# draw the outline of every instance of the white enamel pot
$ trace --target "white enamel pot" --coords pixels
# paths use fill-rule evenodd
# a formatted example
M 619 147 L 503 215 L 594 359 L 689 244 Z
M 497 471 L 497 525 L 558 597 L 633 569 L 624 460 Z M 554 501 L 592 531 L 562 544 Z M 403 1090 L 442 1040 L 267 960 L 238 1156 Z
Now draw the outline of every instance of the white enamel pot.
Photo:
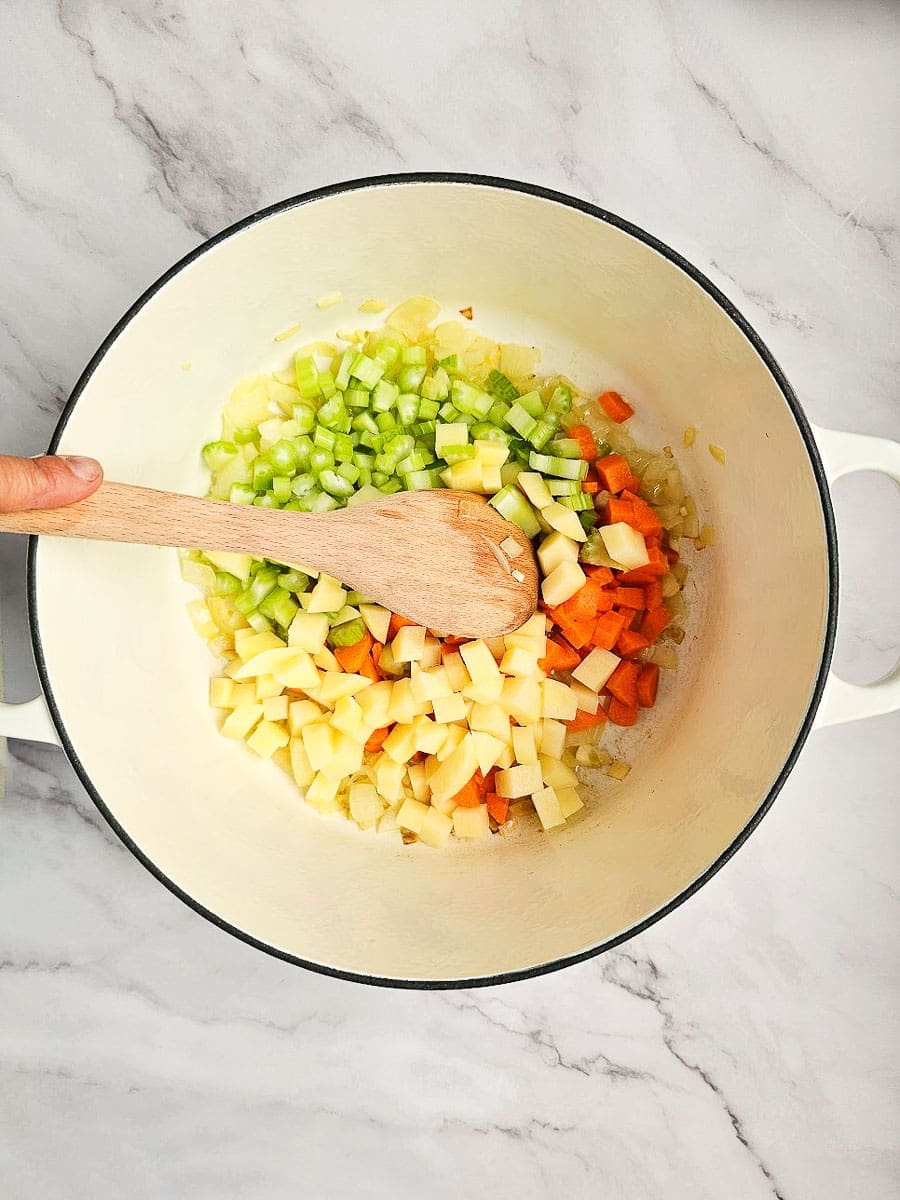
M 60 742 L 98 807 L 141 862 L 196 910 L 255 946 L 313 969 L 373 983 L 430 987 L 491 983 L 536 974 L 594 955 L 644 928 L 692 893 L 732 855 L 772 803 L 812 726 L 888 711 L 900 704 L 899 674 L 869 687 L 853 687 L 829 675 L 837 605 L 837 548 L 827 480 L 853 469 L 876 468 L 900 480 L 900 445 L 810 428 L 793 392 L 758 335 L 700 272 L 649 234 L 586 203 L 534 187 L 481 177 L 426 175 L 364 179 L 307 194 L 256 214 L 211 240 L 163 276 L 114 328 L 76 386 L 53 439 L 52 450 L 96 454 L 112 479 L 179 491 L 203 491 L 198 447 L 216 433 L 219 409 L 237 378 L 283 365 L 292 343 L 275 343 L 272 335 L 300 320 L 303 341 L 358 323 L 362 300 L 434 294 L 450 312 L 472 304 L 477 326 L 494 337 L 542 346 L 543 364 L 593 386 L 619 386 L 636 402 L 635 435 L 643 445 L 680 447 L 685 426 L 698 428 L 696 445 L 678 453 L 691 488 L 716 532 L 717 545 L 695 557 L 689 625 L 678 672 L 665 675 L 654 720 L 631 731 L 629 778 L 597 789 L 582 820 L 549 836 L 533 831 L 438 852 L 360 831 L 307 810 L 282 772 L 219 736 L 206 701 L 210 656 L 189 625 L 174 550 L 33 539 L 29 564 L 32 635 L 44 696 L 28 705 L 0 708 L 0 733 Z M 321 311 L 314 299 L 339 290 L 346 300 Z M 724 468 L 706 450 L 708 442 L 727 450 Z

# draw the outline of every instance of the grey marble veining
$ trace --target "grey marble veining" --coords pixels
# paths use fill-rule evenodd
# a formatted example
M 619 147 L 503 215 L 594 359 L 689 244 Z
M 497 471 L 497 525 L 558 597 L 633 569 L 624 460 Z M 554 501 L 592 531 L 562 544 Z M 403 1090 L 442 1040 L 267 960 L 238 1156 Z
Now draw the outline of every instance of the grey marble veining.
M 382 992 L 306 974 L 241 945 L 191 913 L 144 871 L 105 825 L 58 750 L 10 742 L 0 826 L 0 1186 L 13 1200 L 397 1196 L 660 1197 L 669 1200 L 888 1197 L 898 1188 L 897 1033 L 897 716 L 814 734 L 774 809 L 735 859 L 683 908 L 618 951 L 558 975 L 501 988 L 436 994 Z M 10 0 L 0 8 L 0 449 L 38 453 L 81 367 L 129 302 L 178 256 L 253 208 L 336 179 L 399 170 L 456 168 L 524 178 L 584 196 L 651 229 L 704 268 L 761 331 L 818 423 L 899 436 L 897 306 L 900 247 L 896 137 L 900 11 L 894 3 L 605 2 L 412 4 L 184 3 Z M 844 569 L 838 666 L 850 679 L 872 678 L 897 659 L 900 556 L 882 554 L 898 532 L 896 494 L 884 480 L 860 476 L 835 490 Z M 36 689 L 25 633 L 22 546 L 0 537 L 0 601 L 6 698 L 25 699 Z

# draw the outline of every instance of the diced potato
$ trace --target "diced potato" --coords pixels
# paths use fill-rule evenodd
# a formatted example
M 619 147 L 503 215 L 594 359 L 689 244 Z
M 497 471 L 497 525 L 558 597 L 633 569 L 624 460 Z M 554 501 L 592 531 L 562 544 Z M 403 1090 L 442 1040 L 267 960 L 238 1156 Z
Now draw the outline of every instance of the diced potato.
M 597 647 L 592 650 L 572 672 L 572 678 L 597 693 L 603 688 L 621 661 L 619 657 L 607 650 Z
M 235 650 L 244 663 L 265 651 L 285 647 L 285 643 L 276 635 L 268 631 L 259 633 L 249 628 L 235 631 L 234 638 Z
M 374 639 L 382 644 L 387 643 L 391 613 L 386 609 L 378 605 L 359 603 L 359 611 L 366 626 Z
M 548 678 L 542 682 L 542 717 L 564 721 L 572 720 L 576 717 L 578 709 L 577 698 L 569 687 L 563 682 Z
M 304 690 L 308 692 L 319 688 L 322 681 L 319 670 L 308 653 L 302 650 L 296 650 L 298 657 L 290 664 L 275 670 L 274 674 L 279 683 L 288 688 Z
M 543 613 L 537 612 L 521 626 L 510 634 L 505 635 L 506 646 L 510 647 L 523 644 L 517 639 L 523 638 L 534 639 L 540 641 L 545 641 L 547 618 Z
M 513 749 L 516 761 L 523 765 L 538 765 L 538 754 L 533 733 L 530 728 L 515 726 L 512 729 Z
M 488 811 L 486 805 L 480 805 L 476 808 L 457 807 L 454 811 L 452 818 L 453 832 L 457 838 L 480 838 L 488 836 L 490 829 Z
M 543 786 L 542 774 L 540 765 L 517 765 L 505 770 L 500 770 L 495 777 L 496 793 L 502 797 L 513 799 L 532 794 L 541 790 Z
M 220 730 L 223 736 L 239 740 L 245 739 L 254 727 L 263 717 L 263 705 L 255 704 L 243 704 L 232 710 L 225 719 Z
M 560 787 L 577 787 L 578 779 L 574 770 L 558 759 L 552 759 L 542 754 L 539 761 L 544 780 L 547 785 L 555 788 Z
M 428 806 L 414 799 L 406 799 L 401 806 L 397 816 L 397 821 L 401 828 L 410 830 L 420 836 L 425 820 L 430 810 Z
M 330 722 L 331 726 L 360 742 L 364 742 L 367 738 L 367 724 L 362 710 L 358 702 L 351 696 L 344 696 L 337 701 Z
M 506 650 L 505 637 L 501 635 L 494 637 L 489 637 L 482 639 L 490 651 L 497 664 L 503 656 Z
M 430 788 L 429 791 L 430 801 L 433 808 L 445 815 L 451 816 L 454 810 L 458 807 L 455 801 L 452 797 L 448 797 L 439 799 L 430 795 Z
M 449 488 L 460 491 L 467 491 L 480 494 L 485 494 L 490 490 L 486 485 L 483 474 L 485 469 L 480 461 L 476 457 L 459 461 L 441 472 L 441 481 Z M 485 468 L 489 471 L 493 472 L 491 468 Z
M 459 693 L 452 693 L 447 695 L 437 696 L 432 701 L 435 721 L 442 725 L 465 720 L 467 712 L 465 698 Z
M 554 719 L 544 719 L 541 723 L 541 742 L 540 749 L 541 753 L 550 758 L 561 758 L 564 751 L 567 730 L 565 725 Z
M 563 817 L 567 819 L 585 806 L 579 794 L 578 790 L 574 787 L 559 787 L 556 791 L 558 801 Z
M 400 806 L 399 804 L 394 807 L 389 808 L 385 810 L 377 825 L 377 831 L 379 835 L 398 832 L 397 814 Z
M 276 750 L 288 745 L 290 739 L 287 730 L 283 724 L 264 719 L 258 724 L 253 732 L 247 739 L 247 743 L 260 757 L 270 758 Z
M 379 758 L 376 767 L 375 785 L 379 794 L 390 803 L 401 801 L 403 797 L 403 782 L 406 772 L 406 767 L 404 763 L 397 763 L 386 754 L 382 754 Z
M 504 682 L 503 676 L 498 673 L 496 676 L 468 684 L 462 691 L 463 698 L 484 705 L 490 705 L 497 704 L 500 700 L 502 695 Z
M 329 630 L 329 620 L 325 613 L 313 613 L 300 611 L 295 616 L 288 630 L 288 645 L 306 651 L 311 654 L 317 653 L 324 648 Z
M 456 795 L 473 776 L 478 766 L 477 758 L 471 734 L 466 734 L 456 748 L 434 773 L 430 780 L 431 791 L 435 796 L 444 798 Z
M 475 702 L 469 717 L 469 725 L 471 730 L 487 733 L 506 744 L 510 742 L 511 738 L 509 717 L 503 709 L 493 704 L 483 704 Z M 540 696 L 538 692 L 538 703 L 540 703 Z
M 326 671 L 321 679 L 321 686 L 317 697 L 323 705 L 332 706 L 343 696 L 354 696 L 372 686 L 372 681 L 368 677 L 352 673 L 345 673 L 341 671 Z
M 413 725 L 416 751 L 428 754 L 436 754 L 443 746 L 447 738 L 447 731 L 446 726 L 438 724 L 427 716 L 419 716 L 415 720 Z
M 311 766 L 314 771 L 320 771 L 326 769 L 334 759 L 335 749 L 335 741 L 333 732 L 328 724 L 323 722 L 304 725 L 301 731 L 302 740 Z
M 319 613 L 337 613 L 345 606 L 347 593 L 338 580 L 324 573 L 319 578 L 311 592 L 307 611 L 314 614 Z
M 443 726 L 446 731 L 446 739 L 444 744 L 434 757 L 426 761 L 430 763 L 442 763 L 450 757 L 462 742 L 467 735 L 465 728 L 460 725 Z M 435 767 L 429 772 L 429 784 L 432 774 L 439 768 Z
M 447 678 L 447 672 L 441 665 L 430 670 L 424 670 L 415 662 L 412 666 L 410 681 L 412 692 L 417 702 L 428 701 L 432 702 L 439 697 L 448 697 L 453 694 Z
M 272 695 L 278 694 L 281 686 L 275 681 L 275 689 L 267 695 L 263 693 L 260 684 L 265 680 L 271 679 L 274 677 L 259 677 L 255 682 L 251 681 L 234 685 L 231 697 L 231 707 L 236 708 L 243 704 L 262 703 Z
M 437 637 L 427 635 L 425 641 L 425 645 L 423 655 L 418 661 L 420 667 L 425 670 L 431 670 L 440 667 L 441 663 L 441 644 Z
M 568 685 L 570 689 L 575 696 L 579 710 L 592 715 L 597 713 L 599 706 L 599 697 L 596 691 L 577 681 L 573 676 L 573 680 Z
M 586 583 L 586 576 L 577 562 L 563 561 L 556 566 L 543 580 L 541 586 L 541 593 L 545 604 L 551 607 L 556 607 L 572 597 Z
M 337 613 L 331 621 L 332 626 L 338 626 L 360 617 L 359 609 L 346 603 L 343 608 Z M 318 616 L 323 614 L 314 614 Z
M 430 796 L 430 789 L 427 778 L 424 763 L 410 763 L 407 768 L 408 779 L 415 799 L 426 803 Z
M 252 689 L 252 699 L 261 703 L 282 693 L 284 686 L 274 675 L 259 675 L 255 680 L 238 686 Z
M 292 773 L 297 786 L 302 789 L 307 787 L 314 777 L 314 773 L 301 738 L 292 736 L 290 743 L 290 757 Z
M 290 702 L 288 712 L 288 723 L 290 735 L 294 738 L 299 736 L 304 725 L 320 720 L 324 716 L 323 711 L 314 701 L 307 699 Z
M 409 663 L 420 660 L 423 656 L 425 648 L 426 630 L 423 626 L 404 626 L 399 629 L 391 644 L 391 651 L 394 662 L 398 664 Z
M 444 448 L 467 445 L 469 438 L 469 427 L 464 423 L 438 423 L 435 428 L 435 452 L 438 457 L 443 457 L 442 452 Z
M 471 734 L 476 754 L 478 767 L 484 776 L 496 765 L 507 744 L 488 733 L 478 731 Z
M 397 724 L 384 741 L 383 750 L 394 762 L 406 764 L 418 749 L 416 742 L 416 731 L 414 725 L 401 725 Z
M 313 777 L 307 788 L 305 795 L 305 801 L 322 812 L 335 812 L 341 807 L 337 799 L 342 780 L 339 776 L 321 771 Z
M 369 687 L 357 693 L 355 697 L 371 730 L 384 727 L 390 723 L 388 715 L 395 683 L 386 680 L 374 683 Z
M 516 478 L 516 482 L 532 505 L 540 509 L 552 503 L 553 499 L 542 476 L 538 473 L 523 471 Z
M 545 830 L 564 824 L 565 818 L 561 809 L 557 794 L 552 785 L 533 793 L 532 800 L 542 825 Z
M 496 660 L 488 647 L 483 640 L 475 640 L 462 645 L 459 651 L 472 682 L 476 684 L 495 677 L 500 673 Z
M 189 602 L 186 607 L 195 630 L 202 638 L 207 639 L 217 636 L 219 630 L 211 615 L 205 599 L 198 598 Z
M 426 845 L 439 849 L 445 846 L 454 827 L 452 818 L 434 808 L 430 807 L 422 821 L 419 836 Z
M 650 561 L 643 535 L 624 522 L 617 522 L 612 524 L 598 527 L 602 539 L 607 552 L 613 560 L 627 570 L 635 569 L 645 565 Z
M 585 542 L 587 535 L 575 511 L 553 500 L 549 505 L 540 507 L 541 516 L 551 528 L 576 542 Z
M 249 578 L 253 560 L 251 556 L 231 552 L 213 551 L 204 551 L 204 556 L 219 570 L 233 575 L 245 583 Z
M 508 675 L 530 677 L 538 673 L 538 654 L 519 647 L 507 649 L 500 662 L 500 669 L 503 673 Z
M 220 708 L 231 708 L 235 706 L 232 700 L 234 689 L 239 686 L 231 679 L 227 677 L 212 677 L 209 684 L 209 703 L 211 707 Z
M 362 767 L 364 752 L 363 744 L 344 732 L 334 730 L 334 752 L 333 759 L 326 769 L 331 773 L 335 773 L 343 777 L 351 776 Z M 316 726 L 308 726 L 305 728 L 316 728 Z
M 466 668 L 461 656 L 457 651 L 444 656 L 443 663 L 447 676 L 448 682 L 453 692 L 460 692 L 472 681 Z
M 267 699 L 263 702 L 264 716 L 264 720 L 269 721 L 287 721 L 289 713 L 289 699 L 287 695 L 282 694 Z
M 477 439 L 474 441 L 475 457 L 487 468 L 498 468 L 505 464 L 509 456 L 509 449 L 505 442 L 499 440 Z
M 416 713 L 416 700 L 412 690 L 411 681 L 405 678 L 397 680 L 394 684 L 389 706 L 387 723 L 397 723 L 411 725 Z
M 527 679 L 520 677 L 509 677 L 504 681 L 501 705 L 515 720 L 524 725 L 535 725 L 542 717 L 542 683 L 535 679 Z
M 306 663 L 312 667 L 312 661 L 305 651 L 288 647 L 283 644 L 277 648 L 267 649 L 245 661 L 233 678 L 240 680 L 266 674 L 272 675 L 281 670 L 289 670 L 299 663 Z
M 489 495 L 494 494 L 502 488 L 503 484 L 502 476 L 500 467 L 482 463 L 482 493 Z
M 313 656 L 314 664 L 320 669 L 324 671 L 338 671 L 341 669 L 338 661 L 330 649 L 326 646 Z
M 361 829 L 368 829 L 375 825 L 380 818 L 384 810 L 383 800 L 378 795 L 374 786 L 367 782 L 354 782 L 349 788 L 349 809 L 351 818 L 358 824 Z
M 495 765 L 500 769 L 507 769 L 514 765 L 515 760 L 512 745 L 504 745 L 503 749 L 498 757 Z

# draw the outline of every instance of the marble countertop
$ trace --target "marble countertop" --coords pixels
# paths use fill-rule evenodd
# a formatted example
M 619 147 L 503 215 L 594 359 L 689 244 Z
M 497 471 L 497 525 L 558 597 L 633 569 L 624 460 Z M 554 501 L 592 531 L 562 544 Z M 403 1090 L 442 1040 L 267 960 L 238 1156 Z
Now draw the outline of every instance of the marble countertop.
M 144 871 L 103 822 L 59 751 L 21 741 L 8 744 L 0 847 L 0 1187 L 11 1200 L 146 1198 L 428 1197 L 645 1197 L 669 1200 L 888 1197 L 898 1187 L 897 1002 L 897 715 L 814 734 L 776 805 L 742 851 L 690 902 L 621 949 L 552 977 L 481 991 L 400 994 L 317 977 L 256 953 L 193 914 Z M 659 234 L 708 272 L 766 338 L 817 423 L 890 436 L 900 433 L 897 369 L 898 199 L 896 62 L 900 12 L 892 0 L 761 5 L 746 0 L 573 3 L 562 10 L 532 2 L 458 3 L 443 13 L 411 0 L 310 6 L 225 0 L 201 18 L 199 4 L 15 0 L 0 7 L 0 239 L 0 449 L 28 454 L 42 450 L 80 369 L 121 312 L 168 264 L 223 226 L 267 202 L 342 178 L 411 169 L 482 171 L 538 182 L 593 200 Z M 886 479 L 861 476 L 835 489 L 844 571 L 837 667 L 856 682 L 888 669 L 899 654 L 900 555 L 882 562 L 899 529 L 896 497 Z M 6 699 L 27 699 L 37 691 L 24 620 L 24 546 L 0 537 L 0 583 Z

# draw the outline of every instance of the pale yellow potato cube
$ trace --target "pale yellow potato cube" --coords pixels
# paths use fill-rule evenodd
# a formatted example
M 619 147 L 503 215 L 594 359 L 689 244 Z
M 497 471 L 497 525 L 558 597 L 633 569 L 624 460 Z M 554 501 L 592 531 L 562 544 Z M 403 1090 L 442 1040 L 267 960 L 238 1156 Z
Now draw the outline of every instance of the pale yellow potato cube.
M 441 764 L 430 780 L 431 791 L 436 797 L 443 798 L 456 795 L 473 776 L 478 766 L 474 744 L 470 734 L 466 734 L 460 743 L 454 750 Z
M 307 787 L 313 778 L 314 773 L 301 738 L 292 736 L 290 743 L 290 756 L 292 773 L 297 786 L 302 789 Z
M 515 481 L 531 504 L 540 509 L 552 503 L 553 499 L 542 476 L 536 472 L 520 472 L 516 477 Z
M 553 501 L 540 509 L 542 519 L 554 530 L 574 541 L 580 543 L 586 540 L 587 535 L 582 526 L 577 513 L 557 501 Z
M 541 768 L 538 764 L 524 765 L 520 764 L 507 769 L 498 771 L 495 777 L 495 787 L 498 795 L 512 799 L 519 798 L 533 793 L 540 790 L 543 786 Z
M 361 829 L 367 829 L 373 827 L 379 820 L 384 810 L 383 800 L 378 795 L 374 786 L 368 782 L 356 782 L 350 785 L 349 794 L 349 810 L 351 818 L 356 822 Z
M 500 769 L 507 769 L 514 765 L 515 759 L 513 749 L 511 744 L 504 746 L 498 757 L 495 765 Z
M 460 692 L 472 681 L 459 652 L 454 652 L 445 656 L 443 663 L 446 673 L 448 682 L 453 692 Z
M 495 705 L 500 702 L 503 691 L 504 679 L 499 673 L 495 676 L 481 679 L 466 686 L 462 692 L 464 698 L 483 705 Z
M 441 665 L 429 670 L 422 669 L 418 663 L 412 663 L 410 682 L 413 695 L 418 703 L 425 701 L 432 702 L 435 698 L 449 696 L 453 694 L 447 678 L 447 672 Z
M 496 763 L 507 747 L 504 742 L 488 733 L 480 732 L 475 732 L 471 735 L 475 747 L 478 767 L 485 776 Z
M 485 486 L 482 475 L 482 465 L 479 460 L 473 458 L 462 460 L 442 471 L 440 477 L 446 487 L 459 491 L 468 491 L 481 494 L 488 490 Z
M 288 630 L 288 646 L 301 649 L 311 654 L 316 654 L 324 648 L 329 630 L 329 620 L 325 613 L 311 613 L 300 611 L 295 616 Z
M 578 708 L 577 700 L 571 689 L 563 682 L 548 678 L 541 683 L 542 695 L 541 717 L 567 721 L 574 720 L 577 714 Z
M 475 457 L 486 467 L 500 467 L 507 462 L 509 455 L 509 448 L 506 443 L 498 439 L 477 439 L 474 441 Z
M 441 663 L 441 644 L 438 639 L 428 634 L 425 640 L 424 650 L 422 655 L 418 662 L 419 666 L 424 670 L 440 667 Z
M 469 725 L 471 730 L 487 733 L 498 739 L 505 744 L 511 741 L 510 723 L 508 714 L 503 709 L 491 704 L 483 704 L 475 702 L 469 717 Z
M 351 696 L 344 696 L 337 701 L 330 722 L 331 726 L 360 742 L 366 742 L 368 735 L 366 731 L 367 726 L 362 709 L 357 701 Z
M 394 683 L 386 680 L 378 682 L 358 693 L 355 697 L 363 713 L 367 724 L 371 730 L 384 727 L 389 723 L 388 714 L 390 706 Z
M 579 543 L 559 532 L 554 531 L 542 539 L 537 551 L 537 555 L 542 574 L 548 575 L 563 562 L 577 563 L 579 555 Z
M 415 799 L 426 803 L 430 796 L 430 789 L 427 778 L 426 769 L 424 763 L 410 763 L 407 768 L 408 780 Z
M 505 635 L 507 647 L 519 644 L 515 639 L 522 638 L 536 639 L 541 642 L 545 639 L 547 624 L 547 618 L 543 613 L 537 612 L 512 633 Z
M 564 824 L 565 818 L 560 806 L 557 794 L 553 787 L 549 786 L 533 794 L 532 800 L 542 825 L 545 830 Z
M 597 713 L 600 701 L 598 693 L 573 678 L 568 686 L 576 698 L 579 710 L 592 715 Z
M 430 801 L 433 808 L 449 817 L 457 807 L 455 800 L 451 797 L 447 797 L 439 799 L 430 795 L 430 788 L 429 791 Z
M 494 678 L 500 675 L 496 660 L 484 640 L 476 640 L 464 644 L 460 647 L 459 652 L 473 684 L 477 684 Z
M 289 732 L 294 739 L 299 736 L 304 725 L 320 720 L 324 714 L 322 709 L 314 702 L 308 699 L 295 700 L 289 704 L 288 714 Z
M 432 702 L 435 721 L 440 724 L 447 724 L 465 720 L 467 713 L 466 700 L 460 693 L 452 693 L 435 697 Z
M 482 470 L 482 483 L 481 490 L 483 494 L 494 494 L 502 489 L 503 483 L 500 466 L 495 466 L 491 464 L 482 462 L 481 466 Z M 495 445 L 502 445 L 499 443 L 491 443 Z
M 378 792 L 389 804 L 402 800 L 404 796 L 403 784 L 406 774 L 406 764 L 393 761 L 388 754 L 382 754 L 377 761 L 375 776 L 375 785 Z
M 233 575 L 244 582 L 249 579 L 252 563 L 252 556 L 233 552 L 211 551 L 204 551 L 205 557 L 219 570 Z
M 206 639 L 217 636 L 219 630 L 204 599 L 198 598 L 189 602 L 186 607 L 193 626 L 198 635 Z
M 546 605 L 553 607 L 558 606 L 576 594 L 586 582 L 586 577 L 578 563 L 563 561 L 543 579 L 541 586 L 541 594 Z
M 438 724 L 426 715 L 416 717 L 413 727 L 415 734 L 415 743 L 416 751 L 428 754 L 437 754 L 446 742 L 447 736 L 447 729 L 445 725 Z
M 387 723 L 395 723 L 411 725 L 416 713 L 416 700 L 412 690 L 411 680 L 404 678 L 398 680 L 394 683 L 389 706 Z
M 268 696 L 261 694 L 260 684 L 263 679 L 272 677 L 261 677 L 259 679 L 238 684 L 234 683 L 230 707 L 236 708 L 244 704 L 263 703 Z
M 263 703 L 267 700 L 282 694 L 284 685 L 273 675 L 260 675 L 253 681 L 238 686 L 252 688 L 253 700 Z
M 402 804 L 397 814 L 397 822 L 400 826 L 420 836 L 427 816 L 430 810 L 428 806 L 414 799 L 408 798 Z
M 378 605 L 360 603 L 359 610 L 365 624 L 374 639 L 383 645 L 387 644 L 391 615 L 390 611 Z
M 398 804 L 393 807 L 390 807 L 385 810 L 377 825 L 377 831 L 379 835 L 399 832 L 399 827 L 397 821 L 397 815 L 400 805 Z
M 384 741 L 383 750 L 395 763 L 406 764 L 409 760 L 418 750 L 416 729 L 413 725 L 401 725 L 397 724 Z
M 585 806 L 576 787 L 559 787 L 556 791 L 558 801 L 563 817 L 567 819 Z
M 231 708 L 236 707 L 232 700 L 234 689 L 240 686 L 228 677 L 212 677 L 209 684 L 209 703 L 211 707 L 220 708 Z
M 337 579 L 325 574 L 321 574 L 310 595 L 307 611 L 314 614 L 319 613 L 337 613 L 345 606 L 347 593 Z
M 393 659 L 396 664 L 410 663 L 420 660 L 424 655 L 427 632 L 423 626 L 404 626 L 399 629 L 391 644 L 391 651 Z
M 649 563 L 649 556 L 644 538 L 639 532 L 624 522 L 618 522 L 597 528 L 609 556 L 626 570 L 636 569 Z
M 320 689 L 317 698 L 323 705 L 333 706 L 341 698 L 347 696 L 353 696 L 372 686 L 372 682 L 368 677 L 352 673 L 347 673 L 340 671 L 326 671 L 322 677 Z
M 264 719 L 258 724 L 253 732 L 247 739 L 247 745 L 262 757 L 269 758 L 280 748 L 289 745 L 289 734 L 283 724 Z
M 504 683 L 500 704 L 516 721 L 523 725 L 534 725 L 540 721 L 542 714 L 542 691 L 543 683 L 535 679 L 528 679 L 520 677 L 508 677 Z
M 513 647 L 506 650 L 500 662 L 500 671 L 507 675 L 529 677 L 536 675 L 539 669 L 538 664 L 538 654 L 520 647 Z
M 242 704 L 231 711 L 222 724 L 220 732 L 226 737 L 238 740 L 243 740 L 248 736 L 254 727 L 263 717 L 263 704 Z
M 587 688 L 597 693 L 603 688 L 620 663 L 621 659 L 610 651 L 599 647 L 593 649 L 572 672 L 572 677 Z
M 343 732 L 334 730 L 333 734 L 334 738 L 334 753 L 332 761 L 326 769 L 331 773 L 336 773 L 344 777 L 352 776 L 362 765 L 364 754 L 364 748 L 363 743 Z M 314 728 L 313 725 L 306 728 Z
M 576 773 L 573 769 L 560 759 L 553 759 L 545 755 L 540 756 L 540 767 L 546 785 L 556 788 L 563 787 L 576 787 L 578 783 L 578 778 Z
M 240 680 L 256 677 L 262 675 L 273 675 L 281 671 L 290 670 L 299 663 L 312 663 L 308 655 L 303 651 L 282 645 L 277 648 L 267 649 L 244 661 L 234 678 Z
M 513 751 L 517 762 L 522 765 L 538 765 L 538 754 L 534 734 L 530 728 L 512 726 Z
M 301 737 L 311 765 L 314 771 L 321 771 L 328 768 L 334 759 L 335 747 L 334 734 L 329 725 L 324 722 L 305 724 L 301 730 Z
M 562 757 L 565 747 L 567 728 L 563 723 L 554 719 L 543 719 L 541 725 L 540 752 L 547 757 L 558 759 Z
M 427 845 L 433 848 L 443 848 L 446 844 L 453 829 L 453 821 L 451 817 L 439 811 L 435 808 L 430 807 L 422 821 L 418 836 Z
M 489 816 L 486 804 L 475 808 L 456 807 L 452 815 L 453 832 L 457 838 L 480 838 L 488 836 L 490 831 Z
M 338 795 L 342 781 L 340 776 L 320 771 L 313 778 L 307 787 L 305 795 L 305 802 L 323 812 L 333 812 L 341 807 L 338 801 Z
M 441 763 L 448 759 L 462 742 L 467 735 L 464 727 L 460 725 L 448 725 L 443 727 L 446 731 L 446 739 L 444 744 L 434 757 L 428 761 Z
M 283 694 L 266 699 L 263 703 L 264 715 L 264 721 L 287 721 L 289 714 L 289 699 L 287 695 Z
M 490 651 L 496 663 L 499 663 L 505 652 L 506 648 L 504 636 L 499 635 L 495 637 L 487 637 L 482 639 Z
M 327 646 L 313 655 L 313 661 L 317 668 L 323 671 L 341 671 L 340 664 L 330 649 Z
M 333 627 L 339 626 L 357 618 L 360 616 L 359 609 L 353 606 L 345 604 L 343 608 L 338 612 L 330 622 Z

